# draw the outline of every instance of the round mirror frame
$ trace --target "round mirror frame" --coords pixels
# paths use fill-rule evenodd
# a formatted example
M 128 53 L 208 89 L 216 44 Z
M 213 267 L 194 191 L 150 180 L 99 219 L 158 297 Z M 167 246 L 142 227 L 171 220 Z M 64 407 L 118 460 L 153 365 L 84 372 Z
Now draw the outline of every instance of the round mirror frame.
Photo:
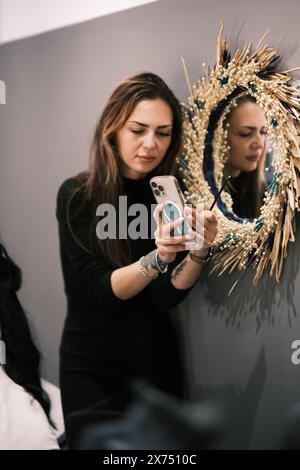
M 300 158 L 299 141 L 300 93 L 298 89 L 290 85 L 292 79 L 289 71 L 277 71 L 278 57 L 277 50 L 267 46 L 261 46 L 262 39 L 254 52 L 250 43 L 242 50 L 237 50 L 231 60 L 226 40 L 222 40 L 223 24 L 219 34 L 217 52 L 217 63 L 212 71 L 204 64 L 206 71 L 205 76 L 199 78 L 192 89 L 185 67 L 186 77 L 190 91 L 189 105 L 184 107 L 185 112 L 183 156 L 179 162 L 183 180 L 187 188 L 185 193 L 188 202 L 193 204 L 204 203 L 208 209 L 222 186 L 224 161 L 228 152 L 227 131 L 224 121 L 228 113 L 236 104 L 236 100 L 243 95 L 252 95 L 264 111 L 267 120 L 268 138 L 272 140 L 274 150 L 272 164 L 274 171 L 273 179 L 266 188 L 259 217 L 252 219 L 241 219 L 232 212 L 232 198 L 228 192 L 223 192 L 218 200 L 214 210 L 218 219 L 218 234 L 213 246 L 215 252 L 212 271 L 221 274 L 226 271 L 232 272 L 236 268 L 242 270 L 251 265 L 256 269 L 254 283 L 260 278 L 265 269 L 270 269 L 270 274 L 274 274 L 279 282 L 284 259 L 287 255 L 288 241 L 295 241 L 294 224 L 294 213 L 300 210 L 299 200 L 300 192 Z

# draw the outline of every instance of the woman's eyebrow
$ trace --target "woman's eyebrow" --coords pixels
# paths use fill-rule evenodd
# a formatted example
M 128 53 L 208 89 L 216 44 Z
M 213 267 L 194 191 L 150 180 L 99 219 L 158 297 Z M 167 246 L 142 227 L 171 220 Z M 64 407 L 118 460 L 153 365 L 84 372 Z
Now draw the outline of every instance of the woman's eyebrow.
M 260 127 L 254 126 L 241 125 L 240 127 L 245 128 L 252 130 L 255 130 Z M 268 126 L 264 125 L 259 128 L 265 128 Z
M 140 121 L 136 121 L 132 120 L 134 121 L 127 121 L 129 122 L 137 124 L 144 127 L 148 127 L 150 126 L 144 123 L 138 122 Z M 170 127 L 171 129 L 172 125 L 167 124 L 165 125 L 161 125 L 157 127 L 160 128 L 165 128 Z

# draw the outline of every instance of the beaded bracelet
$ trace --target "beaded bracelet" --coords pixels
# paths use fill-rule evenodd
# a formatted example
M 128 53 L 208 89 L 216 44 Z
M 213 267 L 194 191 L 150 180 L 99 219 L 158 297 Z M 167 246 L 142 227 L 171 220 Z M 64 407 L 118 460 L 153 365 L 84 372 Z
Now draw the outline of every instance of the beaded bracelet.
M 202 265 L 205 264 L 205 261 L 201 258 L 197 256 L 190 252 L 189 255 L 190 259 L 197 263 L 198 264 Z
M 159 274 L 159 273 L 156 274 L 152 276 L 148 274 L 148 273 L 144 267 L 142 263 L 144 258 L 146 257 L 142 256 L 139 261 L 139 270 L 142 275 L 147 279 L 151 281 L 157 278 Z
M 208 262 L 212 258 L 213 254 L 213 249 L 214 248 L 210 247 L 208 252 L 206 256 L 205 257 L 201 257 L 196 255 L 190 251 L 189 253 L 190 259 L 194 261 L 199 264 L 204 264 Z

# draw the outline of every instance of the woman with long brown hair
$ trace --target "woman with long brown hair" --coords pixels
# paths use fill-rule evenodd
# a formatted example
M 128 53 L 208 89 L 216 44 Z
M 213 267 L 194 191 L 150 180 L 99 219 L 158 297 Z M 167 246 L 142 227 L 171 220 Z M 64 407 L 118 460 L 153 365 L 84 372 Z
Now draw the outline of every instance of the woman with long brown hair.
M 230 186 L 230 190 L 233 201 L 233 210 L 235 214 L 242 218 L 254 218 L 259 216 L 260 208 L 262 204 L 265 185 L 264 172 L 264 168 L 266 149 L 266 137 L 267 133 L 266 120 L 263 110 L 252 96 L 246 95 L 238 99 L 228 115 L 226 122 L 228 130 L 228 143 L 230 147 L 224 169 L 225 176 L 231 175 Z
M 136 377 L 147 379 L 155 386 L 171 394 L 182 397 L 183 381 L 176 339 L 168 312 L 183 300 L 197 281 L 210 246 L 217 233 L 217 223 L 214 214 L 208 211 L 190 213 L 193 229 L 200 218 L 203 225 L 203 248 L 187 253 L 186 241 L 196 236 L 194 231 L 178 238 L 171 235 L 173 229 L 182 224 L 182 219 L 162 225 L 161 206 L 151 213 L 151 204 L 156 204 L 148 181 L 155 175 L 176 175 L 176 161 L 181 145 L 182 121 L 180 104 L 163 80 L 155 74 L 147 72 L 129 78 L 120 83 L 113 92 L 96 127 L 92 149 L 92 162 L 88 171 L 65 181 L 59 190 L 57 204 L 57 216 L 59 227 L 61 259 L 67 299 L 67 313 L 60 350 L 60 381 L 65 419 L 74 412 L 86 409 L 100 402 L 104 412 L 112 415 L 125 411 L 129 398 L 127 384 Z M 132 214 L 137 203 L 147 208 L 146 216 L 137 223 Z M 151 229 L 153 216 L 158 224 L 153 236 Z M 128 211 L 120 200 L 126 196 Z M 132 234 L 132 227 L 136 227 L 136 235 Z

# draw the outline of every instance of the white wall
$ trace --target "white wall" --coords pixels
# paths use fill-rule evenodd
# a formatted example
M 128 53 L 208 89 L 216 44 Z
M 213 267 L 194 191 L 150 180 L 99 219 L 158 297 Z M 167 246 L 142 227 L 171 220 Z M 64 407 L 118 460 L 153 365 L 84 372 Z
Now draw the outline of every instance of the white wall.
M 0 0 L 0 44 L 31 36 L 55 29 L 89 20 L 94 18 L 141 5 L 153 2 L 158 0 Z

